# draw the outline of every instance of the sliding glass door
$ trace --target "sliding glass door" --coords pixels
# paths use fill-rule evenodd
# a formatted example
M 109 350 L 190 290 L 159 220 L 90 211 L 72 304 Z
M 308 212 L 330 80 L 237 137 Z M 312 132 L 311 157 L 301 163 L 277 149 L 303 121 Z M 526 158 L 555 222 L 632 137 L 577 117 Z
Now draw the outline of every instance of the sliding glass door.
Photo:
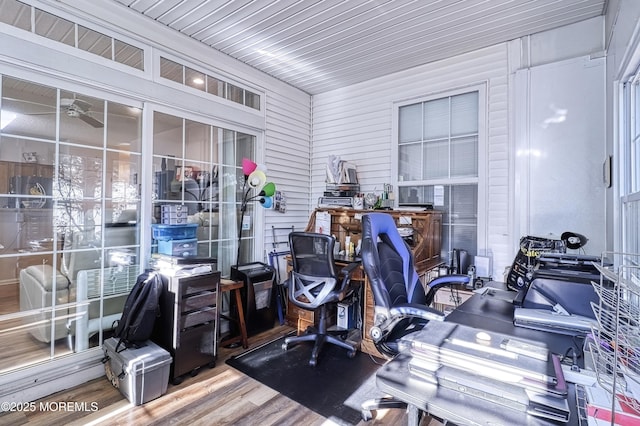
M 141 105 L 127 105 L 101 98 L 4 75 L 1 80 L 0 120 L 0 339 L 3 349 L 0 355 L 0 373 L 57 358 L 99 345 L 121 311 L 125 298 L 139 271 L 139 232 L 141 149 Z
M 257 136 L 160 112 L 154 112 L 153 167 L 153 220 L 157 223 L 170 222 L 165 213 L 180 205 L 181 217 L 175 217 L 174 223 L 197 224 L 197 257 L 216 259 L 216 267 L 224 276 L 229 274 L 231 264 L 235 264 L 237 251 L 240 201 L 243 178 L 241 163 L 243 157 L 255 158 Z M 247 226 L 242 232 L 242 259 L 253 259 L 255 227 Z M 249 206 L 248 216 L 253 218 L 253 206 Z M 157 252 L 157 240 L 152 250 Z

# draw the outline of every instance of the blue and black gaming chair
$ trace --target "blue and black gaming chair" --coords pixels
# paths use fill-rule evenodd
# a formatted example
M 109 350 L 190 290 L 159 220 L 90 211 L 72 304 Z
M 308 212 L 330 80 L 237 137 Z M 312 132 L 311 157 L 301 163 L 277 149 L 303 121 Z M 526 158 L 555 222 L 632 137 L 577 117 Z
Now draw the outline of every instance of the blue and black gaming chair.
M 430 307 L 436 292 L 439 288 L 456 284 L 465 285 L 470 281 L 467 275 L 449 275 L 436 278 L 426 286 L 426 292 L 415 269 L 413 255 L 409 247 L 399 234 L 393 217 L 385 213 L 369 213 L 362 216 L 362 237 L 361 256 L 364 269 L 367 275 L 374 297 L 374 325 L 370 331 L 371 336 L 379 351 L 387 356 L 392 357 L 398 353 L 398 342 L 404 335 L 417 330 L 430 320 L 443 321 L 444 313 Z
M 465 285 L 470 281 L 467 275 L 448 275 L 436 278 L 427 285 L 425 290 L 415 269 L 412 251 L 400 235 L 392 216 L 385 213 L 369 213 L 362 216 L 362 233 L 361 252 L 362 264 L 369 281 L 374 298 L 374 325 L 370 330 L 370 334 L 378 350 L 387 357 L 393 357 L 399 353 L 404 336 L 420 329 L 429 321 L 444 321 L 444 313 L 429 307 L 438 289 L 455 284 Z M 392 398 L 383 398 L 363 403 L 362 414 L 365 420 L 371 419 L 371 412 L 383 408 L 401 408 L 407 404 Z

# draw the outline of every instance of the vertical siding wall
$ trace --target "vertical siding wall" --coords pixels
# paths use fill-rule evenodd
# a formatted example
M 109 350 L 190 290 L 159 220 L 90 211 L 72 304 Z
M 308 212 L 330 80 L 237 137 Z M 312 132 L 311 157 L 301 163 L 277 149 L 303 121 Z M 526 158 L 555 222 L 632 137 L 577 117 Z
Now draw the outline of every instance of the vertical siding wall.
M 500 44 L 495 46 L 348 87 L 314 96 L 313 101 L 312 150 L 311 161 L 312 185 L 312 206 L 325 189 L 325 169 L 328 157 L 332 154 L 356 164 L 362 192 L 380 191 L 384 183 L 396 182 L 391 175 L 393 106 L 394 102 L 421 97 L 473 85 L 484 84 L 487 88 L 484 159 L 485 164 L 480 164 L 480 170 L 486 170 L 486 175 L 480 177 L 479 195 L 485 194 L 485 198 L 478 203 L 487 207 L 479 213 L 479 223 L 486 223 L 486 236 L 479 234 L 479 253 L 490 246 L 494 260 L 494 277 L 500 279 L 505 266 L 510 265 L 514 256 L 512 243 L 509 238 L 510 222 L 509 196 L 510 192 L 509 121 L 508 98 L 509 92 L 509 57 L 507 44 Z
M 286 198 L 286 212 L 282 213 L 272 210 L 267 210 L 265 229 L 265 253 L 286 248 L 282 243 L 286 241 L 288 231 L 281 229 L 293 226 L 295 230 L 303 230 L 309 219 L 310 160 L 311 106 L 311 96 L 298 91 L 268 91 L 266 102 L 265 161 L 268 167 L 267 177 L 276 184 L 277 190 L 282 191 Z M 275 244 L 273 237 L 273 227 L 275 227 Z

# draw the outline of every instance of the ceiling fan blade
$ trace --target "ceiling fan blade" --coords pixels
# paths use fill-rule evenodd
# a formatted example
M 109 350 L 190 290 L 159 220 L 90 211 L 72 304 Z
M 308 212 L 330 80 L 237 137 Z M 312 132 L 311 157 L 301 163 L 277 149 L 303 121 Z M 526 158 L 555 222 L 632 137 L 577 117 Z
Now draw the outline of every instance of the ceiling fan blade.
M 89 111 L 91 108 L 91 104 L 88 102 L 81 99 L 76 98 L 72 99 L 66 99 L 62 98 L 64 99 L 60 99 L 60 106 L 68 107 L 73 106 L 77 108 L 79 108 L 84 111 Z
M 103 123 L 87 114 L 81 113 L 76 117 L 83 121 L 96 128 L 100 128 L 105 127 Z

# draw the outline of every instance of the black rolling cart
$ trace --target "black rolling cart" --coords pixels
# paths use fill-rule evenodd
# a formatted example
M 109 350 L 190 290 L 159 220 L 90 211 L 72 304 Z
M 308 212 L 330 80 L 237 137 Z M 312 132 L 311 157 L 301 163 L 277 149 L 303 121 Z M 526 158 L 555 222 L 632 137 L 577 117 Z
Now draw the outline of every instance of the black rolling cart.
M 194 377 L 203 366 L 214 367 L 217 355 L 217 341 L 219 321 L 220 291 L 220 271 L 214 271 L 205 273 L 179 274 L 173 277 L 162 273 L 163 291 L 160 300 L 160 317 L 156 322 L 152 339 L 156 343 L 171 353 L 173 359 L 170 372 L 170 381 L 174 384 L 179 384 L 187 373 Z

